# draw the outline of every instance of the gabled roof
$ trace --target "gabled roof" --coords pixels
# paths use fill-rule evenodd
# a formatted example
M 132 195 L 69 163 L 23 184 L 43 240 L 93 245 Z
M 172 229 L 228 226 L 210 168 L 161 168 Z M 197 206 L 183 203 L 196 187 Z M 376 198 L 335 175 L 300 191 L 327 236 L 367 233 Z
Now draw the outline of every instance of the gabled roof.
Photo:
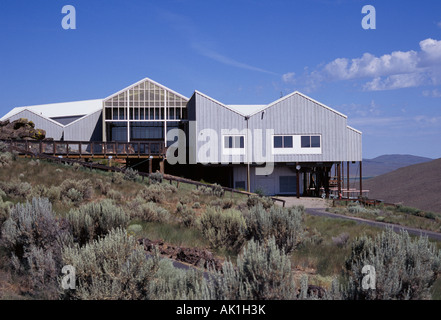
M 172 93 L 188 101 L 190 99 L 189 98 L 159 83 L 146 77 L 139 81 L 117 92 L 110 95 L 104 99 L 103 98 L 104 101 L 114 97 L 142 83 L 147 81 L 152 83 L 157 86 L 163 88 L 163 89 Z
M 298 95 L 303 98 L 311 101 L 320 106 L 345 118 L 347 118 L 347 116 L 311 98 L 300 92 L 296 91 L 277 100 L 269 104 L 265 105 L 226 105 L 196 90 L 195 92 L 204 97 L 236 113 L 241 115 L 250 117 L 271 107 L 295 95 Z
M 21 112 L 26 110 L 44 118 L 63 127 L 66 126 L 62 124 L 51 118 L 66 117 L 70 117 L 79 116 L 83 117 L 96 112 L 102 110 L 103 99 L 97 99 L 95 100 L 89 100 L 70 102 L 48 104 L 40 105 L 17 107 L 13 109 L 1 118 L 0 120 L 3 121 Z
M 65 117 L 74 116 L 83 116 L 97 111 L 102 109 L 102 99 L 98 99 L 94 100 L 89 100 L 70 102 L 58 103 L 39 105 L 17 107 L 13 109 L 3 116 L 0 120 L 4 120 L 9 118 L 14 115 L 24 110 L 29 110 L 35 113 L 35 114 L 43 116 L 47 118 Z

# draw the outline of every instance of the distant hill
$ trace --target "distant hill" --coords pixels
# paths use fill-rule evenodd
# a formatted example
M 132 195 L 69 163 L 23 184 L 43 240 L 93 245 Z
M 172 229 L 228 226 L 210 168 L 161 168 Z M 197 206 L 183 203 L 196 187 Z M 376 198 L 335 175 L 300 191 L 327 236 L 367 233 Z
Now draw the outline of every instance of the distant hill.
M 370 190 L 369 194 L 369 198 L 376 199 L 380 199 L 390 203 L 403 203 L 403 205 L 414 207 L 419 209 L 441 213 L 441 158 L 432 161 L 403 167 L 396 170 L 364 181 L 363 188 Z
M 393 154 L 389 155 L 382 155 L 372 159 L 363 159 L 363 166 L 362 171 L 363 177 L 368 178 L 378 176 L 395 170 L 404 167 L 411 165 L 432 161 L 433 159 L 429 158 L 410 155 Z M 350 177 L 359 177 L 359 164 L 350 164 Z

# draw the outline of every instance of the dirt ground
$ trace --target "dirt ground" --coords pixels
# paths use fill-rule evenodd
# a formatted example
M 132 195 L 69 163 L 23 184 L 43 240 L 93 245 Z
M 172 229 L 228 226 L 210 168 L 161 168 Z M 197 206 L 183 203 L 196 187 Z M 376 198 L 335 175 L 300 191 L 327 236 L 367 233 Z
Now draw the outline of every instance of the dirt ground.
M 280 196 L 276 198 L 282 199 L 286 201 L 285 206 L 286 207 L 290 207 L 296 205 L 302 205 L 306 208 L 325 208 L 330 207 L 332 203 L 331 200 L 321 199 L 323 198 L 307 197 L 302 197 L 298 198 L 294 196 L 295 197 L 282 197 Z M 281 205 L 282 203 L 277 201 L 276 203 Z

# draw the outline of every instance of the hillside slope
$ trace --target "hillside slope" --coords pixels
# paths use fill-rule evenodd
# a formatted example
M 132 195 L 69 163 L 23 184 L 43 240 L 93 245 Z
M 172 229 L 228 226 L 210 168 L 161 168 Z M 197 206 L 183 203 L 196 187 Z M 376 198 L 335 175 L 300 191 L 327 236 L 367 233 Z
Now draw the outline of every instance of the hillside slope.
M 407 206 L 415 207 L 424 210 L 441 213 L 441 158 L 432 161 L 409 166 L 401 168 L 386 174 L 381 175 L 365 181 L 363 187 L 370 190 L 369 197 L 376 199 L 381 199 L 387 202 L 396 203 L 402 203 Z
M 402 167 L 408 166 L 421 163 L 432 161 L 433 159 L 411 155 L 392 154 L 388 155 L 382 155 L 372 159 L 363 159 L 363 177 L 375 177 L 386 173 L 391 172 Z M 350 177 L 358 177 L 359 171 L 358 167 L 358 163 L 350 165 Z

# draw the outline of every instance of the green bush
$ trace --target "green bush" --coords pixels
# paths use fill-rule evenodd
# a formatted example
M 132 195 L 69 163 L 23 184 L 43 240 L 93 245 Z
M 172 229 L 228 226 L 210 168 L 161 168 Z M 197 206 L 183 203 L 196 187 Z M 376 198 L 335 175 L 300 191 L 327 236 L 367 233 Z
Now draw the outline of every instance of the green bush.
M 113 172 L 111 176 L 111 182 L 115 184 L 122 184 L 124 180 L 124 174 L 121 172 Z
M 78 180 L 70 179 L 65 179 L 60 185 L 60 193 L 61 197 L 67 198 L 75 203 L 79 203 L 83 200 L 90 200 L 93 196 L 94 192 L 93 185 L 89 179 Z
M 303 207 L 284 208 L 277 206 L 273 206 L 266 210 L 264 208 L 261 204 L 258 204 L 251 208 L 245 215 L 247 230 L 246 236 L 248 240 L 253 239 L 262 243 L 266 242 L 272 237 L 274 237 L 278 247 L 288 253 L 295 249 L 303 240 L 304 236 Z
M 66 299 L 97 300 L 125 300 L 144 299 L 149 298 L 149 282 L 154 276 L 159 266 L 159 261 L 158 256 L 154 255 L 150 258 L 146 259 L 146 254 L 142 246 L 138 244 L 135 238 L 128 236 L 124 230 L 118 228 L 110 232 L 105 237 L 91 242 L 82 247 L 78 245 L 64 248 L 62 256 L 64 265 L 71 265 L 75 267 L 76 277 L 76 289 L 67 291 L 62 293 L 62 297 Z
M 13 156 L 10 152 L 6 152 L 4 153 L 0 153 L 0 168 L 3 167 L 9 167 L 11 164 L 13 160 Z
M 74 236 L 75 241 L 82 245 L 93 239 L 97 239 L 102 236 L 106 235 L 111 230 L 118 227 L 125 228 L 129 221 L 129 215 L 125 213 L 123 209 L 113 204 L 111 200 L 106 199 L 101 201 L 88 203 L 79 207 L 79 208 L 72 209 L 67 213 L 66 218 L 70 223 L 73 237 Z
M 138 192 L 138 196 L 142 198 L 146 201 L 149 202 L 151 201 L 156 203 L 160 203 L 164 202 L 166 198 L 166 194 L 167 190 L 160 184 L 151 184 L 153 185 L 146 186 L 143 188 Z
M 8 182 L 4 181 L 0 181 L 0 189 L 4 191 L 6 195 L 12 198 L 19 198 L 26 199 L 32 197 L 32 185 L 27 182 L 22 182 L 18 180 L 12 180 Z
M 124 172 L 124 180 L 133 181 L 137 181 L 140 176 L 139 177 L 138 171 L 134 169 L 129 167 Z
M 213 248 L 224 248 L 235 252 L 239 252 L 245 240 L 246 225 L 245 220 L 241 212 L 234 209 L 220 210 L 209 206 L 200 218 L 200 224 L 201 232 Z
M 152 184 L 158 183 L 162 183 L 163 179 L 163 174 L 158 171 L 150 174 L 149 175 L 149 179 L 150 183 L 154 183 Z
M 117 190 L 111 189 L 107 191 L 107 197 L 111 199 L 119 202 L 123 200 L 123 194 Z
M 68 245 L 72 243 L 72 238 L 68 230 L 68 225 L 65 220 L 56 218 L 53 212 L 51 203 L 45 198 L 33 198 L 31 202 L 27 202 L 24 204 L 17 204 L 11 208 L 9 218 L 2 224 L 2 235 L 1 242 L 4 249 L 7 253 L 12 267 L 16 272 L 26 277 L 28 283 L 35 291 L 46 292 L 44 296 L 52 296 L 56 290 L 58 270 L 61 264 L 61 253 L 63 245 Z
M 230 261 L 223 264 L 222 271 L 214 279 L 215 282 L 211 288 L 216 288 L 214 296 L 219 299 L 236 300 L 288 300 L 295 299 L 297 296 L 290 260 L 288 256 L 278 249 L 274 238 L 270 238 L 267 244 L 263 244 L 253 241 L 248 242 L 242 253 L 238 256 L 236 268 Z
M 176 210 L 176 212 L 177 216 L 181 219 L 182 223 L 187 227 L 191 227 L 195 225 L 195 212 L 185 204 L 178 203 Z
M 352 245 L 352 252 L 345 265 L 346 270 L 345 274 L 350 284 L 346 293 L 347 299 L 378 300 L 403 299 L 430 299 L 430 289 L 441 270 L 441 253 L 425 236 L 412 239 L 406 231 L 396 233 L 389 228 L 373 239 L 365 236 L 355 240 Z M 362 286 L 363 276 L 362 269 L 366 264 L 375 267 L 376 277 L 375 290 L 370 289 L 364 290 Z
M 248 197 L 247 204 L 248 208 L 251 208 L 256 206 L 260 204 L 261 205 L 262 205 L 264 209 L 268 209 L 274 205 L 274 201 L 269 197 L 263 197 L 255 195 L 252 195 Z

